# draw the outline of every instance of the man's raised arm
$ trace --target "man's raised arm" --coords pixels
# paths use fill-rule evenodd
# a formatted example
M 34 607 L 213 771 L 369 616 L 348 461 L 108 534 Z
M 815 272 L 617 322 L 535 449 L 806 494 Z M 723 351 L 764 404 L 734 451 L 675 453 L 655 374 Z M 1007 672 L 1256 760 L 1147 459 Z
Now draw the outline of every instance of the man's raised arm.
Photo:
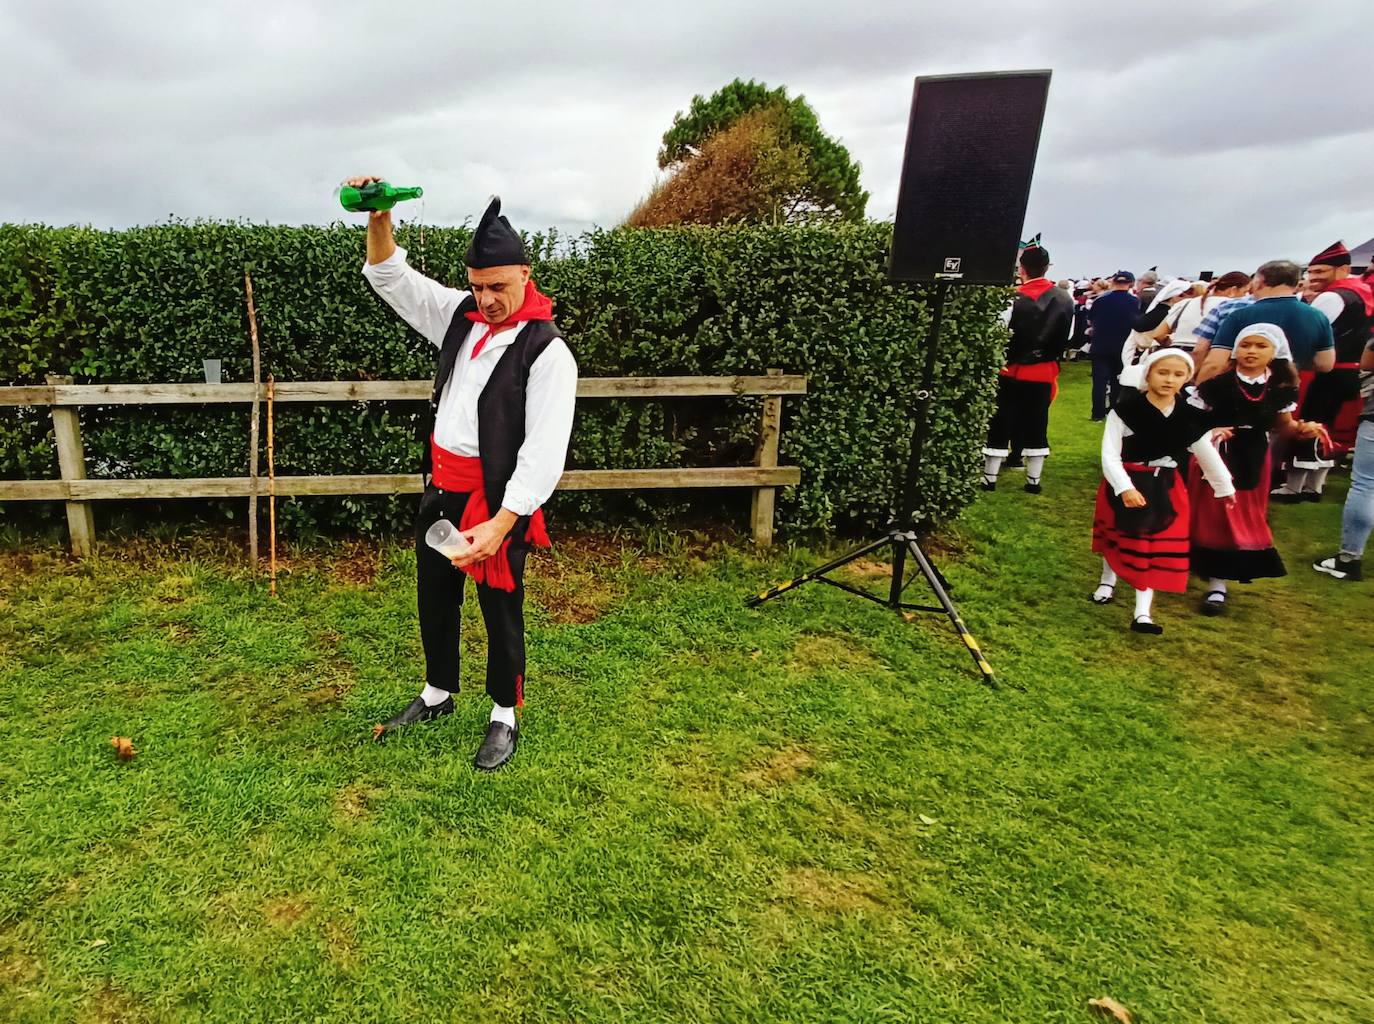
M 405 261 L 405 252 L 395 244 L 391 211 L 370 211 L 366 239 L 366 260 L 362 271 L 371 286 L 403 320 L 436 346 L 441 346 L 456 310 L 469 293 L 442 285 L 411 268 Z M 343 185 L 358 187 L 383 179 L 376 176 L 359 176 L 344 180 Z

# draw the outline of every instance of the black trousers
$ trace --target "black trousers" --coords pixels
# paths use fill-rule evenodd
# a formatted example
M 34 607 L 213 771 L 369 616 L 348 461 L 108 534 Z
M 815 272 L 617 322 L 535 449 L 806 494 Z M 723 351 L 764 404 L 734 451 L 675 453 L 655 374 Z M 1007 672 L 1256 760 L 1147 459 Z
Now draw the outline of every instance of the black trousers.
M 1118 377 L 1123 367 L 1119 362 L 1093 358 L 1092 363 L 1092 419 L 1097 420 L 1103 419 L 1119 398 L 1120 386 Z
M 1049 451 L 1047 432 L 1053 385 L 1049 383 L 1019 380 L 1008 377 L 1000 377 L 996 410 L 990 422 L 984 454 L 1005 456 L 1015 449 L 1028 457 L 1047 455 Z
M 468 577 L 424 541 L 425 532 L 441 517 L 458 524 L 469 495 L 440 490 L 431 484 L 422 495 L 415 527 L 417 562 L 417 599 L 421 636 L 426 662 L 426 680 L 431 686 L 452 692 L 458 692 L 462 603 Z M 516 590 L 509 592 L 474 583 L 488 638 L 486 690 L 495 703 L 507 707 L 522 704 L 525 667 L 524 593 L 523 578 L 526 550 L 511 550 L 510 559 Z

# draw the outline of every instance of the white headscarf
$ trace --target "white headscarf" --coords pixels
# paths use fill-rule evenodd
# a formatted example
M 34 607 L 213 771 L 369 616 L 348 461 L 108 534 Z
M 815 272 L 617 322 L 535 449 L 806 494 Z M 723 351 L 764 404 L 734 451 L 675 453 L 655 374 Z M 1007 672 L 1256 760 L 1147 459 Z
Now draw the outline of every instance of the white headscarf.
M 1190 291 L 1193 286 L 1191 282 L 1182 278 L 1178 278 L 1171 281 L 1160 289 L 1145 312 L 1149 312 L 1164 302 Z
M 1180 358 L 1187 364 L 1191 378 L 1195 368 L 1193 361 L 1189 353 L 1182 349 L 1170 347 L 1163 347 L 1154 349 L 1147 353 L 1135 367 L 1139 374 L 1136 384 L 1137 389 L 1143 391 L 1147 389 L 1147 380 L 1150 369 L 1154 363 L 1166 358 Z
M 1291 347 L 1284 331 L 1281 327 L 1272 323 L 1261 323 L 1239 329 L 1231 350 L 1231 360 L 1235 359 L 1235 346 L 1244 338 L 1254 336 L 1262 337 L 1271 342 L 1275 350 L 1274 359 L 1292 360 Z

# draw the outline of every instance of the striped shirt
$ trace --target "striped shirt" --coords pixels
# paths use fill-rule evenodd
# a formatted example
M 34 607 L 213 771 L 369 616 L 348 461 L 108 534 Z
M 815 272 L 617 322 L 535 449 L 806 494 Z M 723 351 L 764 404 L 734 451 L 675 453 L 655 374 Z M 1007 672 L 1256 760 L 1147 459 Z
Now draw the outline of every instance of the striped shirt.
M 1240 297 L 1222 300 L 1219 304 L 1207 311 L 1198 327 L 1193 331 L 1194 337 L 1206 341 L 1210 344 L 1215 337 L 1222 321 L 1232 312 L 1238 309 L 1251 304 L 1256 300 L 1248 294 Z

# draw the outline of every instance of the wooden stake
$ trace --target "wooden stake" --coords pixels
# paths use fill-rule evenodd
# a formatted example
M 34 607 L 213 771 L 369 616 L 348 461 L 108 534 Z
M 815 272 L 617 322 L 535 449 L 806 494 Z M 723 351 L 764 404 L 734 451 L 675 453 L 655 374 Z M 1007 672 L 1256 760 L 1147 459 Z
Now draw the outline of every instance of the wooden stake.
M 245 268 L 245 286 L 252 351 L 252 376 L 254 388 L 253 393 L 250 426 L 250 452 L 249 467 L 250 489 L 248 508 L 249 553 L 252 573 L 255 577 L 259 569 L 258 548 L 258 492 L 259 440 L 259 394 L 261 385 L 260 352 L 251 276 Z
M 274 376 L 269 373 L 267 379 L 266 393 L 267 405 L 267 443 L 269 522 L 270 595 L 276 597 L 276 574 L 275 495 L 274 452 L 274 422 L 273 418 L 274 400 Z

